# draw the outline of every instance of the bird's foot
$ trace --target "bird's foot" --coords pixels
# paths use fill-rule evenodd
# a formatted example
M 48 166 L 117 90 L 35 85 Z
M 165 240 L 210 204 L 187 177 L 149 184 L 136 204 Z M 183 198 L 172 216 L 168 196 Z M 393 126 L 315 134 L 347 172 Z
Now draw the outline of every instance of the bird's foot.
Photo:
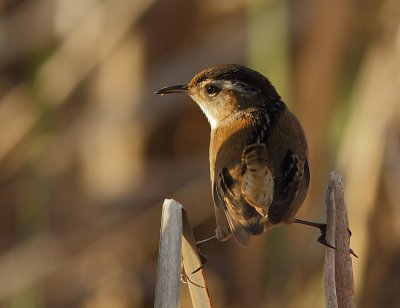
M 204 268 L 205 264 L 208 263 L 209 260 L 207 256 L 199 252 L 200 261 L 201 265 L 195 270 L 190 274 L 195 274 L 195 273 Z
M 200 252 L 200 247 L 207 243 L 217 239 L 216 235 L 214 235 L 206 239 L 196 242 L 196 245 L 197 247 L 201 265 L 195 270 L 190 274 L 193 274 L 197 272 L 203 268 L 204 266 L 209 260 L 205 255 Z
M 295 223 L 301 224 L 317 228 L 320 230 L 321 234 L 317 241 L 323 245 L 330 248 L 335 249 L 337 248 L 329 244 L 326 238 L 326 231 L 327 225 L 324 223 L 319 223 L 311 222 L 299 219 L 295 219 L 294 222 Z M 349 253 L 358 258 L 358 257 L 351 248 L 350 249 Z M 347 228 L 350 238 L 352 234 L 351 230 Z

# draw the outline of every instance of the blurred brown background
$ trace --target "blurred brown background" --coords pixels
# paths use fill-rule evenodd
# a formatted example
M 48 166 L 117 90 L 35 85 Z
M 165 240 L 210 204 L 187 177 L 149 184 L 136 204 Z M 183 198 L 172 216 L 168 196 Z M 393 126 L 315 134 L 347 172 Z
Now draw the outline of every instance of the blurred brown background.
M 209 186 L 208 163 L 209 126 L 204 116 L 189 98 L 177 96 L 155 97 L 153 92 L 163 86 L 188 81 L 197 71 L 217 63 L 240 63 L 257 70 L 269 77 L 287 103 L 302 121 L 309 141 L 312 182 L 309 196 L 298 217 L 321 222 L 325 220 L 324 196 L 329 170 L 341 171 L 344 176 L 353 248 L 361 258 L 353 260 L 358 307 L 400 307 L 400 2 L 396 0 L 368 1 L 329 0 L 325 1 L 162 0 L 3 0 L 0 4 L 0 307 L 151 307 L 153 303 L 161 208 L 164 197 L 174 197 L 186 206 L 197 238 L 202 239 L 211 235 L 215 227 Z M 324 248 L 316 242 L 318 231 L 296 225 L 280 227 L 253 239 L 249 247 L 243 250 L 232 242 L 210 244 L 201 250 L 210 259 L 205 271 L 214 307 L 324 307 L 323 270 Z M 183 285 L 181 307 L 190 307 L 187 288 Z

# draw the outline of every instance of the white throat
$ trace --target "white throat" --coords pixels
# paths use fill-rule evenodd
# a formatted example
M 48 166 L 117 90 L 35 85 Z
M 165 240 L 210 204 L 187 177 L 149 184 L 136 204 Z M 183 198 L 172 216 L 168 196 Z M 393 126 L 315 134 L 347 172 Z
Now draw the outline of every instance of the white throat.
M 204 107 L 201 100 L 196 99 L 195 95 L 194 97 L 193 95 L 192 98 L 197 104 L 201 109 L 202 111 L 205 115 L 207 119 L 210 124 L 212 130 L 216 128 L 217 128 L 218 124 L 218 120 Z

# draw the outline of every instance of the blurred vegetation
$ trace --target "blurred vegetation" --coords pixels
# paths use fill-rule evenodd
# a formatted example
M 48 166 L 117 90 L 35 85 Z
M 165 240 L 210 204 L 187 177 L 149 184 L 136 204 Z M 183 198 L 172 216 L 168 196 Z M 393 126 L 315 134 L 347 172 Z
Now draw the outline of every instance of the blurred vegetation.
M 325 220 L 324 197 L 328 173 L 332 169 L 343 172 L 352 238 L 352 247 L 361 258 L 353 260 L 358 306 L 363 307 L 400 307 L 400 2 L 395 0 L 373 1 L 278 1 L 122 0 L 29 0 L 5 0 L 0 6 L 0 307 L 151 307 L 153 303 L 161 207 L 163 198 L 174 197 L 186 206 L 198 240 L 209 236 L 215 228 L 208 173 L 209 128 L 206 119 L 190 99 L 176 96 L 156 97 L 152 94 L 162 86 L 185 82 L 202 69 L 218 63 L 239 63 L 252 67 L 269 77 L 303 124 L 309 141 L 312 179 L 310 194 L 298 217 L 321 221 Z M 232 242 L 211 244 L 202 250 L 211 261 L 205 266 L 210 293 L 215 307 L 324 307 L 322 271 L 324 248 L 316 242 L 317 232 L 297 225 L 278 228 L 253 239 L 249 247 L 243 250 Z M 181 307 L 190 307 L 187 288 L 183 285 Z

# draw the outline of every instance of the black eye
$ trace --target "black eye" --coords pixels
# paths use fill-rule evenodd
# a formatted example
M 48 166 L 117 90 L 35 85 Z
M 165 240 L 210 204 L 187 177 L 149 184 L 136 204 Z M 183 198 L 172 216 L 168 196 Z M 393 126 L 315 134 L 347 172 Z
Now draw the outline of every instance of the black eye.
M 208 85 L 210 86 L 207 86 L 206 90 L 209 95 L 211 96 L 215 95 L 220 92 L 220 89 L 217 87 L 212 85 Z

